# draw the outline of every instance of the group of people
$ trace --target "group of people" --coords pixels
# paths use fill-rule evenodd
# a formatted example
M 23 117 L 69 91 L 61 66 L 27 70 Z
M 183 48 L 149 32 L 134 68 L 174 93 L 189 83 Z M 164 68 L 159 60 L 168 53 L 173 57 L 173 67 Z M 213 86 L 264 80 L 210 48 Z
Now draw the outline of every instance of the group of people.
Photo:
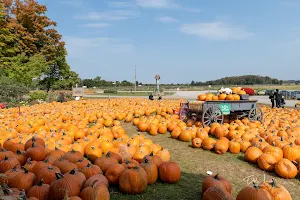
M 149 95 L 149 100 L 154 100 L 154 98 L 152 94 Z M 159 94 L 158 100 L 162 100 L 162 98 Z
M 275 107 L 275 103 L 276 103 L 276 107 L 279 108 L 281 107 L 283 108 L 285 103 L 284 98 L 284 96 L 280 93 L 278 89 L 277 89 L 271 93 L 269 97 L 269 100 L 270 98 L 272 104 L 272 108 L 274 108 Z

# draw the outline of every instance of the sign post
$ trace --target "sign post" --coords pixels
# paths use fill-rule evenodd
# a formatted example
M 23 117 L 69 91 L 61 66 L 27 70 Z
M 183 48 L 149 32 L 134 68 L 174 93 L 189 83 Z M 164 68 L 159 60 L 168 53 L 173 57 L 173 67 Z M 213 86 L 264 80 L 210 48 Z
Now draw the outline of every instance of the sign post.
M 72 88 L 72 96 L 75 97 L 75 100 L 79 100 L 81 96 L 82 98 L 84 94 L 84 88 L 83 87 L 79 87 L 77 88 Z

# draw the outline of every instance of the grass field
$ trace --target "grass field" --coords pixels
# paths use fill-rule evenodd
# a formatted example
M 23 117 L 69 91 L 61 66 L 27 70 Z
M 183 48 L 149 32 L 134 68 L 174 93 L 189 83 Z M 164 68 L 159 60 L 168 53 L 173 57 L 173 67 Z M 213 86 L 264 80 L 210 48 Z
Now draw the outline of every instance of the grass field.
M 111 187 L 111 200 L 138 200 L 142 199 L 147 200 L 152 200 L 183 199 L 190 200 L 201 199 L 201 184 L 208 170 L 219 174 L 227 178 L 232 183 L 233 189 L 233 194 L 235 197 L 240 190 L 247 185 L 246 179 L 255 180 L 263 181 L 264 179 L 269 180 L 272 178 L 276 178 L 280 184 L 282 184 L 288 189 L 291 194 L 293 199 L 297 200 L 300 196 L 299 183 L 298 179 L 287 180 L 279 178 L 276 174 L 265 172 L 260 169 L 256 165 L 250 164 L 244 160 L 244 154 L 242 153 L 236 155 L 228 153 L 221 155 L 216 154 L 216 153 L 199 149 L 194 149 L 189 146 L 189 143 L 185 143 L 171 138 L 169 133 L 157 136 L 152 136 L 146 133 L 143 133 L 146 137 L 151 139 L 156 143 L 160 144 L 165 148 L 169 150 L 171 154 L 171 160 L 178 162 L 181 168 L 182 175 L 179 183 L 171 185 L 158 182 L 152 186 L 148 186 L 147 190 L 143 194 L 137 195 L 125 195 L 120 193 L 117 187 Z M 126 130 L 128 135 L 138 134 L 135 127 L 130 124 L 123 124 L 123 126 Z

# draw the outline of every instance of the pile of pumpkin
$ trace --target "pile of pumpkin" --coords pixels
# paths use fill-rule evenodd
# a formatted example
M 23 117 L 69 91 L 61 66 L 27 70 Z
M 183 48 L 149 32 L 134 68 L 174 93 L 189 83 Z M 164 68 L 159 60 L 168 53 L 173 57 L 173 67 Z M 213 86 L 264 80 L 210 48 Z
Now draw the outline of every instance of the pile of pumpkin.
M 159 156 L 151 154 L 147 155 L 140 159 L 131 159 L 128 157 L 124 157 L 119 153 L 112 152 L 110 151 L 103 155 L 89 154 L 89 150 L 85 152 L 85 156 L 79 151 L 74 150 L 67 152 L 57 149 L 53 150 L 47 149 L 43 139 L 37 137 L 33 137 L 24 144 L 6 141 L 0 153 L 0 198 L 7 196 L 22 197 L 26 199 L 26 195 L 31 199 L 47 200 L 78 199 L 88 200 L 101 199 L 110 199 L 108 185 L 118 185 L 121 192 L 129 194 L 139 194 L 146 190 L 147 185 L 154 184 L 159 179 L 164 182 L 169 183 L 175 183 L 179 181 L 181 173 L 178 164 L 174 162 L 164 162 Z M 88 149 L 93 147 L 89 145 Z
M 278 184 L 274 178 L 270 181 L 266 181 L 261 184 L 256 183 L 252 183 L 251 185 L 244 188 L 238 193 L 236 200 L 273 200 L 273 199 L 278 200 L 292 200 L 291 196 L 287 189 L 282 185 Z M 232 196 L 232 185 L 228 180 L 221 176 L 217 174 L 218 175 L 211 175 L 205 178 L 202 184 L 202 200 L 234 200 L 236 199 Z
M 233 101 L 234 100 L 240 100 L 240 95 L 242 95 L 246 94 L 246 90 L 245 92 L 241 87 L 234 87 L 230 89 L 228 88 L 219 90 L 219 94 L 217 95 L 211 93 L 205 94 L 201 94 L 197 96 L 197 99 L 200 101 L 210 101 L 225 100 L 229 100 Z M 229 91 L 226 90 L 228 89 Z
M 213 123 L 211 127 L 199 128 L 195 126 L 188 127 L 182 123 L 179 124 L 172 130 L 171 135 L 172 138 L 178 138 L 183 141 L 188 142 L 192 141 L 192 146 L 195 148 L 201 148 L 205 150 L 215 151 L 218 154 L 223 154 L 227 151 L 234 154 L 243 153 L 246 161 L 253 163 L 257 163 L 260 168 L 267 171 L 275 171 L 280 177 L 287 178 L 295 178 L 300 172 L 299 168 L 300 158 L 300 111 L 292 109 L 271 109 L 263 108 L 265 115 L 265 121 L 261 123 L 257 121 L 251 123 L 248 119 L 234 120 L 228 123 L 221 125 L 217 123 Z

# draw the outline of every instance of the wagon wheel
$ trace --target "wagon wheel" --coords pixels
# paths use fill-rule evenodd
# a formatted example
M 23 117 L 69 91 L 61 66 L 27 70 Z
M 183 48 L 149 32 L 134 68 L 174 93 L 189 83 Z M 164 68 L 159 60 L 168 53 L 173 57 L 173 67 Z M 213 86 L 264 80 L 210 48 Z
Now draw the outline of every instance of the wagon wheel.
M 263 119 L 263 113 L 261 109 L 262 108 L 254 108 L 250 110 L 248 115 L 248 119 L 251 121 L 262 121 Z
M 202 115 L 202 120 L 203 126 L 209 126 L 213 123 L 216 122 L 222 124 L 223 124 L 224 116 L 221 110 L 218 106 L 211 106 L 204 110 L 203 114 Z

